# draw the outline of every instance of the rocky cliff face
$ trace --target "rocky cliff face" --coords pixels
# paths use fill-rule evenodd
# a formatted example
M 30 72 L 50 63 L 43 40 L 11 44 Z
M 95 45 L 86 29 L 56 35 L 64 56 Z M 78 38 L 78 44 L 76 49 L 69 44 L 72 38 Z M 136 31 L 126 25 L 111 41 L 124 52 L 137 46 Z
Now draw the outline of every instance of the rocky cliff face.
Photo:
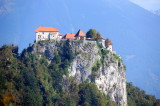
M 100 91 L 109 96 L 111 100 L 116 102 L 121 106 L 125 106 L 127 105 L 126 88 L 126 75 L 125 68 L 120 57 L 113 53 L 114 52 L 107 51 L 107 49 L 100 46 L 100 44 L 95 41 L 82 41 L 70 40 L 72 41 L 68 41 L 71 50 L 75 55 L 75 56 L 68 70 L 69 72 L 69 77 L 70 77 L 74 78 L 77 83 L 78 84 L 84 81 L 94 82 L 97 86 Z M 66 42 L 65 40 L 61 40 L 59 41 L 45 42 L 41 42 L 34 44 L 33 51 L 33 53 L 37 53 L 41 56 L 46 56 L 48 60 L 52 60 L 54 57 L 55 51 L 58 49 L 63 49 L 62 47 L 64 42 Z M 67 80 L 66 76 L 64 76 L 64 80 Z

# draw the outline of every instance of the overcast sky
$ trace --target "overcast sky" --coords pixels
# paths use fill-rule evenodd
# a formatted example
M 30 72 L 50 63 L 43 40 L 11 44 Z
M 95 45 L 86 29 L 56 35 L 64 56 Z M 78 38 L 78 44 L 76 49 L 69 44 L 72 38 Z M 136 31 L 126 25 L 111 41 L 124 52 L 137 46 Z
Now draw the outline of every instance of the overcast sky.
M 139 5 L 144 8 L 148 10 L 156 10 L 160 9 L 160 0 L 129 0 L 133 2 L 134 2 L 134 3 Z

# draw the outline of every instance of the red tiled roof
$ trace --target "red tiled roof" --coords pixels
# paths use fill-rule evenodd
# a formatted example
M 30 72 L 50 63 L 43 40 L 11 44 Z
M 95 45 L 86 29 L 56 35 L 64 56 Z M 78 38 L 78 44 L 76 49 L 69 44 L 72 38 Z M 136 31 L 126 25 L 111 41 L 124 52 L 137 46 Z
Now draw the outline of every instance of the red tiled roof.
M 112 42 L 108 39 L 106 39 L 105 42 L 106 45 L 109 46 L 107 45 L 112 45 Z
M 101 35 L 97 38 L 100 39 L 104 39 Z
M 77 37 L 78 36 L 84 36 L 85 38 L 86 34 L 81 30 L 79 30 L 75 36 Z
M 59 35 L 62 35 L 60 32 Z
M 75 39 L 75 34 L 67 34 L 62 38 L 65 39 Z
M 59 31 L 55 28 L 53 27 L 46 27 L 40 26 L 39 28 L 35 30 L 36 32 L 43 31 L 47 31 L 51 32 L 51 31 L 55 32 Z
M 58 34 L 55 32 L 50 32 L 50 34 Z
M 58 33 L 56 32 L 50 32 L 50 34 L 56 34 Z M 59 33 L 58 35 L 62 36 L 61 35 L 63 34 Z

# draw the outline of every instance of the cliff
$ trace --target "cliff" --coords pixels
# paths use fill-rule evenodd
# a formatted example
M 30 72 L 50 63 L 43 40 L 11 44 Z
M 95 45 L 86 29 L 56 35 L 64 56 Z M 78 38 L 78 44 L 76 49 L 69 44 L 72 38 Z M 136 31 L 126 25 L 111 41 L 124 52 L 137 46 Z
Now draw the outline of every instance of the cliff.
M 79 84 L 84 81 L 91 82 L 95 83 L 99 90 L 104 94 L 109 96 L 111 101 L 114 101 L 121 106 L 125 106 L 127 105 L 126 86 L 126 77 L 125 66 L 123 65 L 121 57 L 101 46 L 101 42 L 92 41 L 68 40 L 62 40 L 58 41 L 45 41 L 36 43 L 33 45 L 33 49 L 32 53 L 34 54 L 38 54 L 39 58 L 43 56 L 47 57 L 49 64 L 54 59 L 55 55 L 57 52 L 63 54 L 64 51 L 65 53 L 65 48 L 64 44 L 67 43 L 70 50 L 73 54 L 74 55 L 70 65 L 68 68 L 68 75 L 63 75 L 63 79 L 62 84 L 64 90 L 68 89 L 69 83 L 69 79 L 72 78 L 77 82 L 75 83 Z

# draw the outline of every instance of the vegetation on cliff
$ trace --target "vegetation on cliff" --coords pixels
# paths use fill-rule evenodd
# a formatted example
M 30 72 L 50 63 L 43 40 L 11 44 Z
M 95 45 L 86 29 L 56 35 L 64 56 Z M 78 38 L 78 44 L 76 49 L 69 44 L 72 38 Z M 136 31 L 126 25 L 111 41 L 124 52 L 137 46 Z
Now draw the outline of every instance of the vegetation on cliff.
M 97 39 L 95 40 L 102 39 L 102 37 L 100 33 L 96 31 L 98 30 L 95 29 L 90 29 L 86 34 L 87 39 L 88 38 Z
M 32 49 L 33 49 L 31 45 L 20 54 L 18 52 L 18 47 L 13 45 L 9 46 L 5 45 L 0 48 L 0 105 L 4 106 L 5 105 L 19 105 L 30 106 L 53 105 L 61 105 L 70 106 L 83 105 L 104 106 L 109 105 L 114 106 L 118 104 L 110 101 L 109 97 L 100 92 L 97 87 L 94 83 L 90 83 L 86 81 L 79 85 L 70 77 L 70 84 L 67 90 L 62 88 L 61 82 L 64 75 L 68 76 L 68 68 L 74 58 L 74 54 L 69 48 L 69 43 L 65 42 L 62 48 L 57 50 L 55 53 L 55 57 L 50 62 L 44 57 L 39 57 L 39 55 L 31 53 Z M 128 96 L 128 105 L 156 105 L 160 104 L 160 101 L 155 98 L 154 96 L 146 95 L 144 92 L 133 86 L 129 83 L 127 86 Z M 101 61 L 97 61 L 93 67 L 91 71 L 96 72 L 99 68 L 100 62 Z M 104 55 L 108 52 L 102 50 L 101 53 L 104 57 L 100 60 L 104 61 L 105 56 Z
M 85 82 L 78 85 L 73 81 L 71 79 L 71 83 L 68 91 L 63 90 L 62 87 L 61 83 L 63 75 L 67 75 L 68 70 L 67 70 L 69 65 L 71 62 L 74 56 L 68 47 L 67 41 L 63 49 L 60 49 L 65 51 L 65 53 L 61 54 L 62 51 L 57 51 L 54 58 L 51 62 L 50 65 L 45 57 L 41 57 L 41 58 L 36 54 L 32 54 L 31 51 L 32 51 L 32 47 L 31 46 L 26 49 L 24 49 L 22 53 L 18 55 L 18 47 L 13 46 L 15 45 L 9 46 L 5 45 L 0 48 L 0 103 L 2 106 L 11 104 L 14 105 L 34 106 L 37 105 L 54 105 L 52 104 L 59 105 L 94 105 L 105 105 L 110 103 L 108 99 L 98 90 L 97 86 L 93 83 L 89 83 Z
M 137 87 L 133 86 L 132 83 L 127 83 L 127 94 L 128 102 L 128 106 L 160 106 L 160 99 L 156 99 L 155 96 L 149 95 L 146 94 L 145 91 L 141 90 Z

